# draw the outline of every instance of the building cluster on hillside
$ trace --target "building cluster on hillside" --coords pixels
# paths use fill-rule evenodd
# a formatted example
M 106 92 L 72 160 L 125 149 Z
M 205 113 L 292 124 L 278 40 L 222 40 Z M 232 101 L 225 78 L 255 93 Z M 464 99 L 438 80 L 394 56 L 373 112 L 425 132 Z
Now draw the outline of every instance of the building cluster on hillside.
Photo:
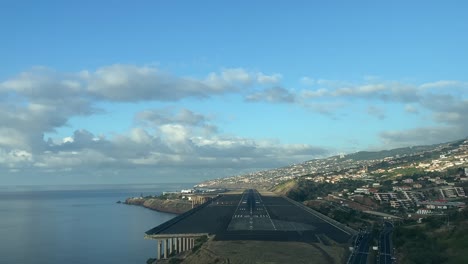
M 220 186 L 225 187 L 239 187 L 254 186 L 258 188 L 275 186 L 289 180 L 300 177 L 304 177 L 309 180 L 336 183 L 346 178 L 351 179 L 363 178 L 362 171 L 358 168 L 364 168 L 371 164 L 380 162 L 382 160 L 360 160 L 346 159 L 346 156 L 342 155 L 323 159 L 312 160 L 302 163 L 276 169 L 254 172 L 242 175 L 223 178 L 214 179 L 195 185 L 195 187 L 216 187 Z M 345 173 L 336 173 L 341 171 Z
M 409 163 L 405 165 L 393 167 L 390 169 L 378 169 L 368 174 L 368 178 L 373 178 L 370 183 L 355 189 L 353 192 L 348 192 L 352 199 L 352 195 L 368 195 L 384 207 L 391 208 L 387 211 L 397 210 L 414 213 L 417 215 L 426 215 L 438 213 L 442 210 L 454 208 L 460 209 L 465 207 L 467 199 L 466 193 L 464 187 L 458 186 L 468 181 L 468 141 L 464 141 L 459 147 L 441 154 L 437 157 L 418 163 Z M 433 172 L 443 172 L 455 166 L 458 168 L 457 172 L 445 175 L 444 177 L 434 176 Z M 407 175 L 400 173 L 401 170 L 412 170 L 413 174 Z M 394 172 L 393 176 L 384 175 Z M 391 185 L 384 185 L 385 181 Z M 418 176 L 413 176 L 416 171 Z
M 231 177 L 212 180 L 196 185 L 196 187 L 213 188 L 222 186 L 228 188 L 236 187 L 240 188 L 253 186 L 257 188 L 269 188 L 295 178 L 320 183 L 329 183 L 333 184 L 346 180 L 357 180 L 364 183 L 362 186 L 334 194 L 341 199 L 351 199 L 363 195 L 372 199 L 378 204 L 382 210 L 411 212 L 417 214 L 433 214 L 441 210 L 464 207 L 465 203 L 459 200 L 466 200 L 465 190 L 457 185 L 468 182 L 468 139 L 454 147 L 442 144 L 435 147 L 407 154 L 398 154 L 378 159 L 370 159 L 354 160 L 351 154 L 349 158 L 345 155 L 331 157 L 326 159 L 313 160 L 277 169 L 257 172 Z M 441 173 L 454 168 L 461 168 L 463 173 L 454 173 L 445 177 L 437 176 Z
M 388 187 L 377 188 L 369 187 L 373 185 L 364 186 L 357 188 L 352 192 L 347 193 L 351 199 L 353 195 L 368 195 L 374 199 L 382 206 L 386 205 L 395 209 L 403 209 L 423 214 L 431 214 L 435 210 L 455 208 L 461 208 L 465 206 L 465 201 L 467 197 L 463 187 L 453 186 L 461 182 L 457 176 L 452 175 L 447 177 L 442 181 L 439 179 L 428 177 L 421 177 L 416 180 L 409 178 L 398 181 L 392 181 L 392 186 L 391 191 L 380 191 Z M 423 211 L 417 210 L 423 207 Z

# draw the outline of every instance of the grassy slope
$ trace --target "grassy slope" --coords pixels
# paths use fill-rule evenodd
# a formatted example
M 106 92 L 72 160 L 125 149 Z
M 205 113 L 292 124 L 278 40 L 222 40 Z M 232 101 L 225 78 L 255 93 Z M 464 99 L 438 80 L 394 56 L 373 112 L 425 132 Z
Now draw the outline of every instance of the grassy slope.
M 291 190 L 295 188 L 297 188 L 297 181 L 293 180 L 289 180 L 274 187 L 270 190 L 277 194 L 282 195 L 287 195 L 287 193 Z
M 144 207 L 159 211 L 172 213 L 179 214 L 183 213 L 191 209 L 192 207 L 191 202 L 182 200 L 171 200 L 151 199 L 147 199 L 143 204 Z
M 397 257 L 400 263 L 413 263 L 417 264 L 421 263 L 468 263 L 468 254 L 465 253 L 468 248 L 468 209 L 463 212 L 458 214 L 454 219 L 451 226 L 447 227 L 444 222 L 444 218 L 434 219 L 428 219 L 426 224 L 421 225 L 401 226 L 396 229 L 394 238 L 397 249 Z
M 343 248 L 337 247 L 330 247 L 316 244 L 312 245 L 298 242 L 251 241 L 211 241 L 203 245 L 200 250 L 195 253 L 188 256 L 182 263 L 187 264 L 204 263 L 208 264 L 215 263 L 237 263 L 241 264 L 268 263 L 312 263 L 309 261 L 314 260 L 314 263 L 343 263 L 345 253 Z

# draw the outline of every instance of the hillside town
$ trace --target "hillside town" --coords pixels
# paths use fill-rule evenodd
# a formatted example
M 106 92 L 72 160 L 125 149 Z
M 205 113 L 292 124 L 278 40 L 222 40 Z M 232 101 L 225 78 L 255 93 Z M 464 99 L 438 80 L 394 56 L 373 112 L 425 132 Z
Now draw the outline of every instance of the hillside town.
M 367 212 L 384 212 L 394 215 L 416 217 L 421 215 L 440 214 L 444 210 L 455 208 L 463 208 L 466 204 L 466 190 L 463 186 L 468 186 L 468 139 L 455 142 L 436 145 L 429 148 L 417 149 L 413 152 L 373 159 L 359 159 L 360 153 L 336 156 L 324 159 L 313 160 L 278 169 L 263 171 L 232 177 L 212 180 L 198 184 L 195 188 L 242 188 L 246 187 L 267 188 L 275 188 L 289 181 L 309 181 L 318 184 L 322 183 L 335 184 L 352 181 L 351 185 L 339 190 L 334 190 L 321 196 L 316 197 L 317 200 L 323 200 Z M 379 152 L 374 155 L 379 157 Z M 407 153 L 407 149 L 401 150 Z

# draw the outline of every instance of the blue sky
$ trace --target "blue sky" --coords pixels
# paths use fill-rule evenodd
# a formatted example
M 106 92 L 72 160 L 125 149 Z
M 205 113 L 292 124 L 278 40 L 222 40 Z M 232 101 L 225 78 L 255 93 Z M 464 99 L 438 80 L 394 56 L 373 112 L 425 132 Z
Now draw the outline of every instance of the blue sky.
M 2 35 L 0 58 L 0 176 L 2 184 L 38 184 L 162 182 L 190 182 L 280 166 L 334 154 L 441 142 L 466 137 L 468 133 L 468 79 L 468 31 L 467 4 L 462 1 L 351 1 L 234 1 L 140 1 L 133 3 L 126 1 L 1 1 L 0 6 L 0 31 Z

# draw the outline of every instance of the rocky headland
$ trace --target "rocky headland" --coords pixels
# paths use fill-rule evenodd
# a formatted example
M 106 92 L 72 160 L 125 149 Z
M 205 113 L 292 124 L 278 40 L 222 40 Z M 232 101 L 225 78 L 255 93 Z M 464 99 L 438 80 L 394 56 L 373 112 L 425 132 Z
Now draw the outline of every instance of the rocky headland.
M 191 209 L 193 204 L 189 201 L 180 199 L 167 199 L 140 197 L 135 197 L 133 198 L 127 198 L 123 203 L 128 205 L 132 205 L 141 206 L 149 209 L 158 211 L 163 212 L 177 214 L 181 214 Z

